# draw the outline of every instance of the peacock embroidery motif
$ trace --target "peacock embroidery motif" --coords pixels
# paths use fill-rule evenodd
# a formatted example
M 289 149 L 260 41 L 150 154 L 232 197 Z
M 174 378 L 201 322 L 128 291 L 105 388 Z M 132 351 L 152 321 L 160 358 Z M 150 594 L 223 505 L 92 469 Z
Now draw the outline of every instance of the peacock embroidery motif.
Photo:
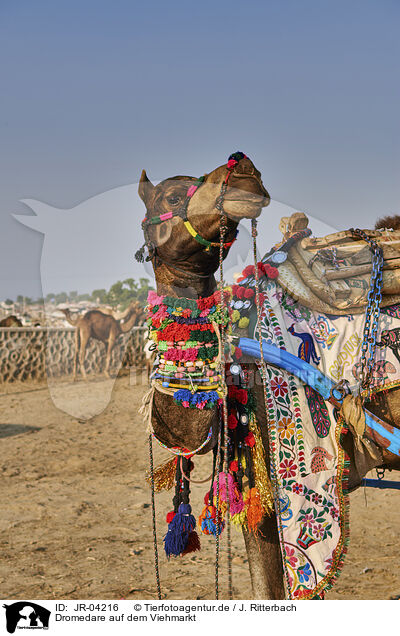
M 307 385 L 304 388 L 311 415 L 314 428 L 319 438 L 325 438 L 329 433 L 331 423 L 326 405 L 324 400 L 319 393 Z M 288 332 L 301 340 L 298 350 L 298 357 L 308 363 L 312 360 L 317 366 L 321 360 L 317 355 L 315 345 L 311 334 L 305 332 L 301 333 L 296 333 L 294 329 L 294 323 L 288 328 Z

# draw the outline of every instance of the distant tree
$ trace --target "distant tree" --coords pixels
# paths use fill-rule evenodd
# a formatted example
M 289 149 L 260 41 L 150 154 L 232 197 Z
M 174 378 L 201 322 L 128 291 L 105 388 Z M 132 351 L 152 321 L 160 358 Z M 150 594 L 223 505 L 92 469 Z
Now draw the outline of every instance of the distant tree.
M 96 303 L 105 304 L 108 302 L 107 297 L 107 293 L 105 289 L 96 289 L 92 292 L 91 296 L 91 300 Z
M 123 310 L 134 300 L 139 301 L 142 305 L 146 304 L 149 290 L 153 289 L 148 278 L 140 278 L 138 282 L 132 278 L 127 278 L 122 281 L 120 280 L 112 284 L 108 292 L 106 289 L 96 289 L 90 294 L 88 293 L 80 294 L 76 291 L 71 291 L 68 295 L 65 291 L 57 294 L 51 293 L 47 294 L 45 300 L 47 303 L 51 302 L 60 303 L 82 301 L 86 301 L 90 300 L 98 304 L 109 304 L 114 307 L 118 307 Z M 21 304 L 25 301 L 21 294 L 16 300 Z M 27 304 L 32 302 L 31 299 L 24 299 Z M 13 300 L 8 303 L 12 304 Z
M 62 292 L 60 293 L 55 295 L 55 302 L 58 304 L 67 302 L 68 298 L 68 296 L 66 292 Z
M 23 304 L 24 300 L 24 297 L 22 295 L 18 295 L 17 298 L 17 303 L 19 304 Z
M 115 307 L 120 303 L 122 299 L 122 295 L 123 285 L 122 281 L 118 281 L 112 285 L 107 295 L 108 302 L 113 306 Z
M 12 305 L 14 301 L 8 298 L 8 299 L 5 300 L 5 304 L 10 305 Z
M 143 304 L 147 304 L 147 298 L 149 290 L 153 290 L 153 287 L 149 285 L 150 281 L 146 278 L 140 278 L 139 281 L 139 287 L 137 295 L 137 300 Z

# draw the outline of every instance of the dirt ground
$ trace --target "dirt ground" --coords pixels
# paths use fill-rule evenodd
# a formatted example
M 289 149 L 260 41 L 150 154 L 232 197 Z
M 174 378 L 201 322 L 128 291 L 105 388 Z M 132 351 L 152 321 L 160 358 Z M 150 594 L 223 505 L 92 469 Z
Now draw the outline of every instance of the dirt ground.
M 103 412 L 88 421 L 76 419 L 80 401 L 84 402 L 88 387 L 85 382 L 59 384 L 58 391 L 64 391 L 65 405 L 72 404 L 73 417 L 55 407 L 46 384 L 27 383 L 2 386 L 0 390 L 0 471 L 1 493 L 0 540 L 0 597 L 12 599 L 156 599 L 153 560 L 153 549 L 150 490 L 143 478 L 149 462 L 144 426 L 138 411 L 146 386 L 135 386 L 128 375 L 116 380 L 110 402 Z M 351 495 L 351 542 L 343 571 L 332 591 L 326 596 L 330 599 L 390 599 L 400 595 L 399 547 L 398 530 L 400 523 L 400 492 L 360 489 Z M 202 552 L 167 562 L 162 549 L 162 537 L 165 530 L 165 514 L 171 507 L 171 492 L 157 495 L 157 512 L 160 554 L 162 592 L 169 599 L 208 599 L 214 596 L 214 543 L 209 537 L 202 537 Z M 233 577 L 235 598 L 251 599 L 251 587 L 243 541 L 240 533 L 233 529 Z M 226 543 L 222 539 L 220 582 L 221 597 L 226 599 Z M 206 478 L 210 472 L 210 457 L 197 458 L 194 479 Z M 91 400 L 104 400 L 105 381 L 99 378 L 90 382 Z M 201 508 L 205 485 L 193 485 L 192 504 L 196 512 Z M 155 464 L 169 457 L 163 449 L 155 448 Z M 393 472 L 388 478 L 400 480 Z

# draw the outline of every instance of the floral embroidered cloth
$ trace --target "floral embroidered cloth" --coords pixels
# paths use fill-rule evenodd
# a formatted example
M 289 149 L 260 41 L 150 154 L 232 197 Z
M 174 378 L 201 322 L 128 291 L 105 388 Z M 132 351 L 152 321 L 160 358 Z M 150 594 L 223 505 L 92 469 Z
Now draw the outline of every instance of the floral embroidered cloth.
M 304 385 L 291 374 L 268 366 L 267 408 L 272 454 L 272 475 L 279 494 L 278 522 L 288 598 L 317 598 L 330 588 L 342 564 L 348 540 L 348 504 L 344 490 L 346 478 L 346 457 L 339 444 L 341 429 L 333 414 L 333 407 L 311 388 Z M 359 358 L 363 335 L 364 316 L 327 316 L 315 313 L 294 301 L 273 281 L 263 278 L 262 290 L 265 295 L 263 306 L 261 327 L 263 339 L 298 356 L 317 367 L 334 380 L 346 379 L 354 386 L 360 369 Z M 382 310 L 373 374 L 373 386 L 375 391 L 399 384 L 400 370 L 400 310 L 397 306 Z M 257 329 L 250 323 L 250 337 L 258 338 Z

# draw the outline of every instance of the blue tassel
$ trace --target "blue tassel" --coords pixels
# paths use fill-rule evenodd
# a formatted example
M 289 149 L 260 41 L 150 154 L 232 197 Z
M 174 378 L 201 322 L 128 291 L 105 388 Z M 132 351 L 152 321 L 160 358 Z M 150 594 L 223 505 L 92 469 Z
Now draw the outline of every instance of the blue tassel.
M 190 533 L 193 532 L 196 526 L 196 522 L 194 517 L 191 513 L 191 505 L 182 503 L 179 507 L 178 511 L 174 516 L 172 520 L 169 524 L 167 533 L 164 538 L 164 546 L 167 557 L 174 556 L 179 556 L 184 552 L 187 547 Z

